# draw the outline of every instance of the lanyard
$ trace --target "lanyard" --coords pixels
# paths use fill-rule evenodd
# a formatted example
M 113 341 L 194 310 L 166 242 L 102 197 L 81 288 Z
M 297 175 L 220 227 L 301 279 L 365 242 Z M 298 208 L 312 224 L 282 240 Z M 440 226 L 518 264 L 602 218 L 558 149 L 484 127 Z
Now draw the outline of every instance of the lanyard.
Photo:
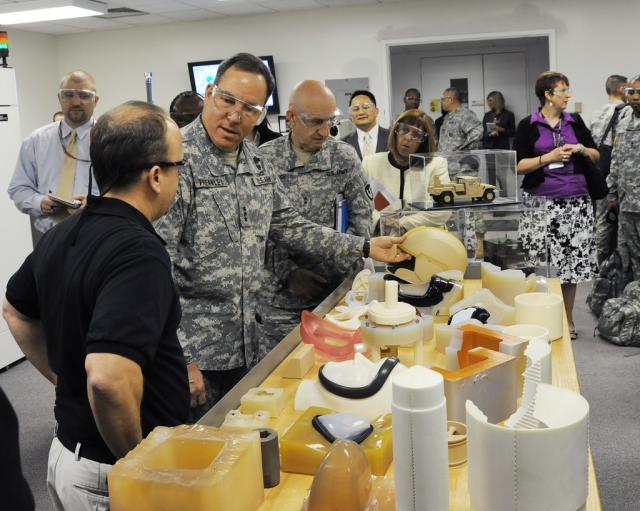
M 78 157 L 74 156 L 68 152 L 67 148 L 64 143 L 62 133 L 62 124 L 63 123 L 59 122 L 58 133 L 61 146 L 65 155 L 75 160 L 85 163 L 91 163 L 91 160 L 76 158 Z
M 564 137 L 561 132 L 562 126 L 562 119 L 560 119 L 558 124 L 556 127 L 552 128 L 552 134 L 555 148 L 565 145 L 565 141 Z

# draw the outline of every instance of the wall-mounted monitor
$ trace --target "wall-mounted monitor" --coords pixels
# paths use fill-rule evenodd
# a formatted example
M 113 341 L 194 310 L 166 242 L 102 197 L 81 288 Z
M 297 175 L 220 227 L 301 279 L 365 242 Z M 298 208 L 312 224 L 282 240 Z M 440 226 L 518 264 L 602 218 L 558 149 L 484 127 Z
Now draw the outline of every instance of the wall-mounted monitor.
M 207 60 L 209 61 L 190 62 L 188 65 L 189 74 L 192 90 L 197 92 L 204 96 L 206 87 L 209 83 L 213 83 L 219 66 L 224 60 Z M 276 80 L 276 86 L 270 98 L 267 100 L 268 114 L 277 114 L 280 112 Z M 260 58 L 269 69 L 275 80 L 276 78 L 273 56 L 260 56 Z

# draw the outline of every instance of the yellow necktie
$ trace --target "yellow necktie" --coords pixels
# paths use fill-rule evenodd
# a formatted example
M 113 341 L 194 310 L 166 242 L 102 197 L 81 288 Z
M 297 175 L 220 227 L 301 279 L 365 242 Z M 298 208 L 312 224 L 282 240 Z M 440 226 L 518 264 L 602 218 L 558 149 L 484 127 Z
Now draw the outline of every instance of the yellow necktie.
M 75 158 L 77 155 L 77 135 L 76 130 L 72 130 L 63 161 L 58 182 L 58 187 L 56 193 L 59 197 L 70 200 L 73 194 L 77 162 Z M 61 207 L 52 215 L 52 219 L 56 224 L 64 219 L 69 215 L 65 207 Z
M 364 137 L 363 152 L 363 158 L 370 155 L 375 153 L 374 152 L 372 142 L 372 138 L 370 134 L 371 133 L 365 133 Z

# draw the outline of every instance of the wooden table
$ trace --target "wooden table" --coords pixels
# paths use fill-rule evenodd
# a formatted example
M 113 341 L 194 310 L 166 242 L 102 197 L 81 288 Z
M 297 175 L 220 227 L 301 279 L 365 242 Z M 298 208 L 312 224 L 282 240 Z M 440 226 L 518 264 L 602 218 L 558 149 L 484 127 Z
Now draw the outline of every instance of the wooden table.
M 312 482 L 312 476 L 286 473 L 282 472 L 280 484 L 276 487 L 265 491 L 265 501 L 258 511 L 300 511 L 302 503 Z M 552 343 L 553 385 L 580 392 L 571 342 L 565 317 L 563 338 Z M 270 374 L 261 385 L 265 387 L 279 387 L 285 389 L 286 406 L 281 416 L 271 420 L 270 426 L 282 436 L 287 429 L 302 414 L 293 409 L 294 396 L 300 380 L 281 378 L 282 368 L 286 360 Z M 449 469 L 450 509 L 454 511 L 471 510 L 467 484 L 467 463 L 462 466 Z M 599 495 L 592 458 L 589 454 L 589 492 L 586 511 L 601 511 Z M 435 351 L 433 341 L 426 348 L 426 359 L 439 365 L 444 365 L 443 356 Z M 478 280 L 465 281 L 465 296 L 481 287 Z M 560 285 L 558 279 L 550 279 L 550 288 L 552 293 L 561 294 Z M 323 362 L 317 361 L 316 366 L 305 378 L 316 378 L 318 369 Z M 393 466 L 388 470 L 387 477 L 392 477 Z

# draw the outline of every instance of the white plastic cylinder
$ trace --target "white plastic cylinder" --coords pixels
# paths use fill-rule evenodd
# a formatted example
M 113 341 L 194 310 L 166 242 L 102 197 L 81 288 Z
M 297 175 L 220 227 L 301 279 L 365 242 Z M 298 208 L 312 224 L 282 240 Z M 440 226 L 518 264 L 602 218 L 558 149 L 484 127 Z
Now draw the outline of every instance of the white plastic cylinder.
M 414 366 L 392 377 L 392 405 L 394 474 L 396 490 L 396 511 L 449 511 L 449 505 L 447 420 L 443 378 L 441 374 L 421 366 Z

